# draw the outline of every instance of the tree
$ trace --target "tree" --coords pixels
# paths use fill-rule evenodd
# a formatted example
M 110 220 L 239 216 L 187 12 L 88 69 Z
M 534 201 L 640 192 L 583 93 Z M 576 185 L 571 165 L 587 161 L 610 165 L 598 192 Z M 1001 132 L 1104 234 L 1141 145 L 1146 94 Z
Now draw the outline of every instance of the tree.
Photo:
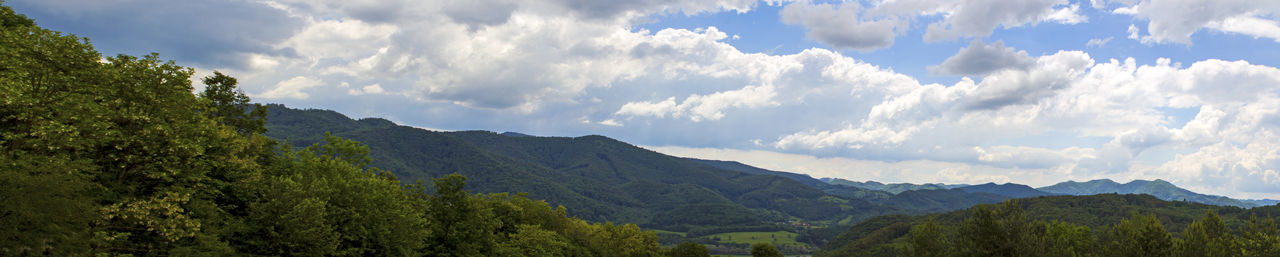
M 1079 226 L 1060 221 L 1054 221 L 1049 223 L 1037 222 L 1036 230 L 1031 237 L 1035 244 L 1033 252 L 1027 253 L 1032 256 L 1061 257 L 1073 257 L 1096 256 L 1096 240 L 1093 234 L 1089 228 L 1084 226 Z
M 499 238 L 496 232 L 501 225 L 494 218 L 492 212 L 480 208 L 477 198 L 473 198 L 464 188 L 466 184 L 466 177 L 455 173 L 434 180 L 436 193 L 429 198 L 427 212 L 431 222 L 428 250 L 429 255 L 436 256 L 489 256 L 497 244 Z
M 1224 257 L 1237 256 L 1241 254 L 1235 237 L 1227 227 L 1220 217 L 1216 212 L 1208 211 L 1202 218 L 1195 221 L 1183 231 L 1182 239 L 1177 241 L 1175 248 L 1177 255 L 1190 257 L 1195 256 L 1207 256 Z
M 996 205 L 980 205 L 973 208 L 970 215 L 960 226 L 957 241 L 958 252 L 963 256 L 1021 256 L 1028 251 L 1030 244 L 1026 241 L 1029 237 L 1029 229 L 1025 214 L 1017 201 L 1012 200 Z
M 906 250 L 907 256 L 928 257 L 940 257 L 945 256 L 952 251 L 950 244 L 943 232 L 941 227 L 934 221 L 933 217 L 929 217 L 927 222 L 912 227 L 908 238 L 910 245 Z
M 752 245 L 750 252 L 753 257 L 782 257 L 783 255 L 774 245 L 767 243 L 759 243 Z
M 198 96 L 205 101 L 208 115 L 216 119 L 221 123 L 231 127 L 241 134 L 259 134 L 265 132 L 266 116 L 266 106 L 259 104 L 251 104 L 248 96 L 236 89 L 237 80 L 218 71 L 214 71 L 214 75 L 205 77 L 201 81 L 207 86 Z
M 1269 256 L 1280 256 L 1280 229 L 1273 218 L 1269 217 L 1260 220 L 1256 215 L 1252 215 L 1247 222 L 1243 230 L 1240 240 L 1240 246 L 1243 252 L 1242 256 L 1254 257 Z
M 691 242 L 682 242 L 671 249 L 668 256 L 675 257 L 710 257 L 710 253 L 706 247 L 700 244 Z
M 267 169 L 266 176 L 256 192 L 263 197 L 249 205 L 249 230 L 239 236 L 244 244 L 238 247 L 245 252 L 266 255 L 313 256 L 417 256 L 425 246 L 429 234 L 428 223 L 419 198 L 411 197 L 395 178 L 375 168 L 366 169 L 350 161 L 366 162 L 368 149 L 357 142 L 326 134 L 326 144 L 316 144 L 295 152 L 285 146 L 281 151 L 285 158 Z
M 1104 256 L 1129 257 L 1157 257 L 1172 256 L 1173 242 L 1171 237 L 1159 220 L 1153 215 L 1142 215 L 1135 212 L 1131 218 L 1123 220 L 1118 224 L 1114 225 L 1109 232 L 1104 248 Z

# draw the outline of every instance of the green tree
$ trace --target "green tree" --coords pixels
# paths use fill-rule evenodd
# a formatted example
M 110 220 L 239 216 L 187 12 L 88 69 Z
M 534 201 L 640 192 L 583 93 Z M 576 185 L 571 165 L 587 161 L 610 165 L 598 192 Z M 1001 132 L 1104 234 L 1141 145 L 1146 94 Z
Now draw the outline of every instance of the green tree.
M 497 231 L 501 224 L 493 217 L 493 213 L 486 209 L 482 209 L 479 203 L 479 198 L 472 197 L 464 188 L 466 184 L 464 176 L 455 173 L 434 180 L 436 193 L 430 197 L 427 212 L 431 222 L 431 233 L 428 239 L 428 254 L 435 256 L 489 256 L 495 248 L 499 239 Z
M 266 117 L 267 111 L 264 105 L 250 103 L 249 97 L 242 92 L 236 89 L 237 80 L 218 71 L 214 71 L 214 75 L 205 77 L 201 80 L 206 86 L 198 96 L 205 101 L 208 115 L 215 118 L 221 123 L 231 127 L 241 134 L 260 134 L 265 132 Z
M 758 243 L 751 246 L 750 252 L 753 257 L 782 257 L 783 255 L 774 245 L 767 243 Z
M 257 194 L 263 196 L 249 206 L 249 230 L 238 237 L 243 239 L 242 251 L 264 255 L 312 256 L 412 256 L 421 253 L 429 234 L 428 224 L 419 199 L 410 196 L 396 179 L 375 168 L 365 169 L 349 161 L 365 161 L 368 148 L 356 142 L 326 134 L 326 143 L 313 145 L 295 152 L 286 146 L 281 149 L 284 159 L 268 168 Z
M 509 235 L 509 239 L 501 243 L 501 247 L 502 251 L 499 255 L 517 257 L 521 256 L 530 257 L 554 257 L 569 256 L 569 252 L 570 246 L 566 238 L 556 232 L 542 229 L 535 225 L 522 224 L 517 226 L 516 232 Z
M 963 256 L 1021 256 L 1028 251 L 1031 244 L 1025 240 L 1029 239 L 1029 227 L 1024 213 L 1017 201 L 1010 200 L 997 205 L 980 205 L 973 208 L 970 215 L 960 226 L 957 242 L 957 252 Z
M 1034 251 L 1027 254 L 1033 256 L 1058 257 L 1073 257 L 1096 256 L 1096 239 L 1091 231 L 1088 227 L 1076 225 L 1060 221 L 1054 221 L 1049 223 L 1039 222 L 1034 227 L 1036 228 L 1030 239 L 1034 240 Z
M 674 257 L 710 257 L 710 253 L 706 247 L 700 244 L 692 242 L 683 242 L 678 244 L 669 251 L 669 256 Z
M 1240 245 L 1242 249 L 1242 256 L 1254 257 L 1271 256 L 1280 256 L 1280 229 L 1274 219 L 1270 217 L 1264 219 L 1260 219 L 1254 214 L 1247 222 L 1243 230 L 1240 239 Z
M 1135 212 L 1131 218 L 1123 220 L 1118 224 L 1114 225 L 1108 233 L 1104 248 L 1104 256 L 1127 257 L 1158 257 L 1171 256 L 1173 247 L 1173 240 L 1159 220 L 1153 215 L 1142 215 Z
M 1219 215 L 1215 212 L 1209 211 L 1202 218 L 1195 221 L 1184 230 L 1182 238 L 1176 242 L 1175 250 L 1178 256 L 1194 257 L 1205 256 L 1226 257 L 1237 256 L 1241 253 L 1235 237 L 1227 227 Z
M 913 226 L 908 236 L 909 246 L 906 250 L 906 256 L 929 257 L 940 257 L 945 256 L 952 251 L 950 243 L 943 231 L 942 227 L 936 223 L 932 216 L 925 223 Z

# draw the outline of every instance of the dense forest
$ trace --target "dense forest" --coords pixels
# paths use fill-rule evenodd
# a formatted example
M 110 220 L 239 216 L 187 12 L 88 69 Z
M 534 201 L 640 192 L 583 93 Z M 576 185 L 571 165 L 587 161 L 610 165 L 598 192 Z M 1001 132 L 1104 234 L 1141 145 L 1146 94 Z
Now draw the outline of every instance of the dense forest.
M 235 87 L 236 79 L 220 73 L 203 78 L 204 91 L 193 94 L 192 70 L 161 59 L 156 54 L 140 57 L 122 55 L 104 58 L 83 38 L 44 29 L 7 7 L 0 6 L 0 231 L 0 256 L 553 256 L 658 256 L 672 252 L 660 248 L 654 233 L 630 224 L 592 223 L 567 216 L 565 207 L 555 207 L 522 194 L 472 194 L 465 190 L 465 176 L 441 175 L 428 184 L 402 184 L 393 174 L 371 166 L 370 149 L 359 143 L 323 133 L 323 141 L 299 148 L 264 137 L 266 107 L 254 103 Z
M 1163 201 L 1148 195 L 1128 195 L 1105 194 L 1090 196 L 1057 196 L 1010 200 L 997 204 L 983 204 L 964 210 L 924 216 L 891 215 L 874 218 L 854 226 L 831 241 L 818 255 L 823 256 L 1280 256 L 1280 231 L 1273 217 L 1280 216 L 1280 206 L 1268 206 L 1249 209 L 1184 202 Z
M 193 70 L 154 55 L 140 56 L 101 56 L 86 39 L 42 28 L 33 21 L 0 4 L 0 256 L 709 256 L 711 252 L 761 256 L 814 252 L 824 256 L 1280 256 L 1280 235 L 1273 217 L 1280 215 L 1280 205 L 1246 209 L 1158 199 L 1144 195 L 1053 196 L 1022 185 L 875 185 L 894 192 L 820 181 L 803 175 L 759 169 L 738 163 L 671 157 L 602 136 L 563 138 L 480 131 L 438 132 L 402 126 L 377 118 L 353 120 L 331 111 L 290 109 L 281 105 L 257 105 L 236 88 L 237 79 L 222 73 L 195 79 Z M 204 85 L 198 93 L 192 79 Z

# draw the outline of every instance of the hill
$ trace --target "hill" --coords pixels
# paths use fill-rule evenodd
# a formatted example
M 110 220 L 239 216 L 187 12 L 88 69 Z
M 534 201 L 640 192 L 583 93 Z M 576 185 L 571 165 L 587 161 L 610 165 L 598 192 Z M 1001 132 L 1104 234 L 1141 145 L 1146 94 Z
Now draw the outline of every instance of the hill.
M 1054 194 L 1038 190 L 1037 190 L 1029 186 L 1011 183 L 1000 184 L 990 183 L 985 184 L 961 187 L 955 189 L 973 193 L 987 193 L 1004 196 L 1010 198 L 1025 198 L 1045 196 L 1056 195 Z
M 1221 196 L 1209 195 L 1196 193 L 1176 186 L 1166 181 L 1157 179 L 1153 181 L 1143 180 L 1135 180 L 1128 183 L 1121 184 L 1108 179 L 1100 179 L 1084 182 L 1068 181 L 1049 186 L 1037 188 L 1042 191 L 1056 194 L 1075 195 L 1088 195 L 1114 193 L 1123 194 L 1147 194 L 1163 200 L 1172 201 L 1187 201 L 1206 204 L 1243 207 L 1253 207 L 1269 205 L 1273 205 L 1277 202 L 1273 200 L 1256 200 L 1244 201 Z
M 821 181 L 831 184 L 849 186 L 868 189 L 888 192 L 894 194 L 915 190 L 943 190 L 966 186 L 969 185 L 954 185 L 933 183 L 925 184 L 897 183 L 886 184 L 874 181 L 859 182 L 836 178 L 822 178 Z
M 1224 229 L 1238 231 L 1248 229 L 1245 223 L 1254 217 L 1264 218 L 1280 216 L 1280 206 L 1269 206 L 1247 209 L 1230 206 L 1221 206 L 1187 202 L 1165 201 L 1149 195 L 1135 195 L 1102 194 L 1086 196 L 1052 196 L 1022 199 L 998 205 L 982 205 L 965 210 L 961 210 L 927 216 L 888 215 L 874 218 L 851 227 L 824 246 L 817 256 L 903 256 L 911 241 L 910 234 L 913 228 L 932 220 L 943 229 L 932 231 L 934 236 L 939 236 L 959 247 L 975 247 L 964 243 L 960 238 L 974 233 L 975 224 L 994 224 L 1011 228 L 1025 228 L 1026 235 L 1011 235 L 1007 240 L 1022 240 L 1026 243 L 1035 243 L 1037 239 L 1021 238 L 1039 235 L 1044 227 L 1067 228 L 1071 231 L 1084 231 L 1080 236 L 1092 238 L 1096 235 L 1104 235 L 1111 227 L 1133 218 L 1135 214 L 1152 215 L 1162 227 L 1159 232 L 1143 230 L 1145 232 L 1161 233 L 1166 230 L 1177 240 L 1187 228 L 1210 212 L 1220 215 Z M 997 216 L 1000 223 L 970 223 L 976 214 Z M 1072 250 L 1078 252 L 1095 252 L 1100 250 L 1095 247 L 1086 246 Z M 1101 242 L 1116 238 L 1097 236 L 1098 245 L 1111 245 L 1117 242 Z M 1087 239 L 1079 242 L 1094 242 L 1095 239 Z M 1004 219 L 998 216 L 1020 217 Z
M 790 219 L 829 220 L 858 216 L 859 220 L 899 210 L 851 197 L 836 200 L 820 189 L 808 185 L 794 176 L 775 172 L 754 173 L 719 168 L 696 161 L 665 155 L 602 136 L 564 137 L 542 137 L 508 133 L 502 134 L 484 131 L 439 132 L 398 125 L 382 119 L 373 118 L 354 120 L 333 111 L 291 109 L 281 105 L 270 105 L 268 111 L 267 136 L 300 145 L 309 145 L 325 132 L 368 144 L 374 159 L 372 165 L 392 172 L 406 183 L 457 172 L 470 178 L 469 189 L 476 192 L 528 192 L 532 198 L 567 206 L 571 214 L 588 220 L 634 223 L 647 227 L 678 231 L 698 229 L 755 228 L 776 227 Z

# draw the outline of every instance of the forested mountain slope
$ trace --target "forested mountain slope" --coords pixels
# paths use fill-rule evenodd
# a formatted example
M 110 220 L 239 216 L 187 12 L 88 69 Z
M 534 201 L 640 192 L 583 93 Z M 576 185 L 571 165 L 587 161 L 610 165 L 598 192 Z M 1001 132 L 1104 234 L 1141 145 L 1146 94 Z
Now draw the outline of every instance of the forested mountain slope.
M 569 207 L 571 214 L 591 220 L 635 223 L 650 227 L 682 231 L 705 226 L 763 226 L 785 222 L 790 217 L 808 220 L 825 220 L 854 215 L 864 218 L 896 211 L 858 198 L 832 200 L 822 190 L 790 178 L 722 169 L 681 158 L 664 155 L 602 136 L 564 137 L 541 137 L 510 133 L 504 134 L 482 131 L 439 132 L 397 125 L 382 119 L 353 120 L 333 111 L 292 109 L 273 104 L 268 110 L 268 136 L 304 146 L 316 140 L 315 133 L 327 132 L 366 143 L 373 150 L 374 166 L 389 170 L 407 182 L 457 172 L 470 177 L 472 189 L 478 192 L 528 192 L 533 197 Z
M 1246 209 L 1236 207 L 1161 200 L 1149 195 L 1130 195 L 1102 194 L 1086 196 L 1054 196 L 1020 199 L 994 205 L 980 205 L 969 209 L 924 216 L 888 215 L 874 218 L 852 227 L 826 244 L 817 256 L 1167 256 L 1172 253 L 1188 253 L 1203 249 L 1211 249 L 1234 253 L 1226 256 L 1272 256 L 1280 252 L 1280 229 L 1270 217 L 1280 216 L 1280 206 L 1269 206 Z M 1222 239 L 1215 244 L 1206 242 Z
M 1087 195 L 1113 193 L 1124 194 L 1149 194 L 1166 201 L 1187 201 L 1207 204 L 1246 207 L 1273 205 L 1276 201 L 1259 200 L 1253 201 L 1248 201 L 1233 199 L 1226 197 L 1196 193 L 1176 186 L 1166 181 L 1157 179 L 1152 181 L 1144 180 L 1135 180 L 1128 183 L 1121 184 L 1108 179 L 1101 179 L 1084 182 L 1067 181 L 1037 189 L 1050 193 L 1072 195 Z

